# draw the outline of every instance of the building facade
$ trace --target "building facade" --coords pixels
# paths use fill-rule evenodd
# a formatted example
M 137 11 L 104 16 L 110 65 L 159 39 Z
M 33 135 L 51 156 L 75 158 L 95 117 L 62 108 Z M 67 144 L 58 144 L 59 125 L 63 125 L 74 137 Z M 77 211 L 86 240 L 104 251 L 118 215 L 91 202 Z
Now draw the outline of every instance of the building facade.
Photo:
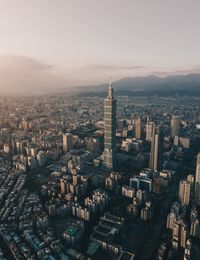
M 141 119 L 139 116 L 139 118 L 135 120 L 135 138 L 138 140 L 140 140 L 142 136 L 142 130 Z
M 185 180 L 181 180 L 179 186 L 179 199 L 181 203 L 187 206 L 188 204 L 189 206 L 190 198 L 190 182 L 189 182 Z
M 171 133 L 172 137 L 177 136 L 179 136 L 180 128 L 181 118 L 178 116 L 172 116 L 171 123 Z
M 195 201 L 196 205 L 200 205 L 200 153 L 198 153 L 197 158 L 196 166 L 195 179 L 195 194 L 194 192 Z
M 63 134 L 63 152 L 66 153 L 70 151 L 72 149 L 73 145 L 73 135 L 70 133 L 65 133 L 67 134 Z
M 161 127 L 159 126 L 156 127 L 154 124 L 153 129 L 153 131 L 151 144 L 150 159 L 149 164 L 149 168 L 153 170 L 153 171 L 157 171 L 161 169 L 162 167 L 162 148 L 162 138 Z
M 154 122 L 147 122 L 146 127 L 146 139 L 147 141 L 151 141 L 152 139 L 153 131 L 155 124 Z
M 108 95 L 106 99 L 104 101 L 104 149 L 103 158 L 104 166 L 105 166 L 110 169 L 115 169 L 116 167 L 116 145 L 115 141 L 116 135 L 116 101 L 113 96 L 113 91 L 112 84 L 110 84 L 108 91 Z

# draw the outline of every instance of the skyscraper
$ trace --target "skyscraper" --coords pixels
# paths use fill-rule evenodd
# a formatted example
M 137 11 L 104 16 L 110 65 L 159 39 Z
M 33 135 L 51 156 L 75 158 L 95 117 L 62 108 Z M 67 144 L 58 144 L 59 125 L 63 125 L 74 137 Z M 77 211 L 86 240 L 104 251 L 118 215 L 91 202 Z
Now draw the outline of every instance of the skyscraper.
M 172 116 L 171 123 L 171 135 L 172 137 L 177 136 L 179 136 L 180 126 L 181 118 L 178 116 Z
M 66 153 L 70 151 L 72 149 L 73 145 L 73 135 L 70 133 L 65 133 L 67 134 L 63 134 L 63 152 Z
M 186 224 L 184 222 L 182 219 L 177 219 L 174 223 L 172 235 L 173 239 L 172 243 L 173 247 L 173 248 L 178 249 L 178 247 L 180 247 L 185 248 L 187 239 L 187 233 L 188 233 Z
M 156 127 L 154 124 L 153 129 L 151 145 L 150 158 L 149 164 L 149 168 L 155 171 L 160 170 L 162 166 L 162 160 L 161 156 L 162 156 L 161 152 L 162 146 L 162 136 L 161 129 L 160 125 Z
M 190 182 L 183 180 L 181 180 L 179 186 L 179 199 L 181 203 L 187 206 L 188 204 L 189 206 L 190 198 Z
M 110 83 L 108 90 L 108 95 L 106 99 L 104 101 L 104 149 L 103 158 L 104 164 L 107 168 L 111 169 L 115 169 L 116 163 L 116 146 L 115 142 L 116 134 L 116 101 L 113 96 L 113 92 L 112 83 Z
M 195 179 L 195 194 L 194 192 L 195 203 L 198 205 L 200 205 L 200 153 L 198 153 L 197 158 L 196 166 Z
M 153 130 L 155 123 L 153 122 L 147 122 L 146 127 L 146 139 L 147 141 L 151 141 L 152 139 Z
M 141 139 L 142 131 L 141 123 L 141 119 L 139 116 L 139 118 L 135 120 L 135 138 L 139 140 Z

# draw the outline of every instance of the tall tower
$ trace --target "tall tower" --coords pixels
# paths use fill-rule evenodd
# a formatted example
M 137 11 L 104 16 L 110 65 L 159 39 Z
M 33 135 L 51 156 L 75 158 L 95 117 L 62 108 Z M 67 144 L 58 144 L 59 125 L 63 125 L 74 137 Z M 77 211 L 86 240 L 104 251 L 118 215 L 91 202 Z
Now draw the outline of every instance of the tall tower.
M 200 153 L 198 153 L 197 158 L 196 166 L 195 179 L 195 194 L 194 192 L 195 203 L 198 205 L 200 205 Z
M 162 151 L 161 153 L 162 147 L 162 135 L 160 125 L 156 127 L 157 126 L 153 125 L 153 129 L 151 145 L 150 158 L 149 164 L 149 168 L 155 171 L 160 170 L 162 166 Z
M 181 203 L 187 206 L 188 204 L 189 206 L 190 198 L 190 182 L 189 182 L 185 180 L 181 180 L 179 184 L 179 199 Z
M 172 137 L 177 136 L 179 136 L 180 127 L 181 119 L 179 116 L 172 116 L 171 123 L 171 133 Z
M 153 122 L 147 122 L 146 129 L 146 139 L 147 141 L 151 141 L 152 139 L 153 131 L 155 123 Z
M 113 92 L 112 83 L 110 83 L 108 90 L 108 95 L 106 99 L 104 101 L 104 149 L 103 158 L 104 164 L 107 168 L 111 169 L 115 169 L 116 163 L 116 146 L 115 142 L 116 134 L 116 101 L 113 96 Z
M 70 151 L 72 149 L 73 145 L 73 135 L 70 133 L 65 133 L 67 134 L 63 134 L 63 152 L 66 153 Z
M 135 121 L 135 138 L 138 140 L 140 140 L 142 135 L 142 129 L 141 122 L 141 118 L 140 117 L 136 120 Z

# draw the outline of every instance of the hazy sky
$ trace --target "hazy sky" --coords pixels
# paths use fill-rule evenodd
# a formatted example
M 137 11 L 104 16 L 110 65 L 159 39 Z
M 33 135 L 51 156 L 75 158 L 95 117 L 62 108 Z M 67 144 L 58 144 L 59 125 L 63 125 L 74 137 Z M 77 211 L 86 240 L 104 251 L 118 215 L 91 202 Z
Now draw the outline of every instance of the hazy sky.
M 108 81 L 111 75 L 115 80 L 122 77 L 154 74 L 163 75 L 170 73 L 200 71 L 200 0 L 0 0 L 0 92 L 35 91 L 51 88 L 61 88 L 70 86 L 99 83 Z

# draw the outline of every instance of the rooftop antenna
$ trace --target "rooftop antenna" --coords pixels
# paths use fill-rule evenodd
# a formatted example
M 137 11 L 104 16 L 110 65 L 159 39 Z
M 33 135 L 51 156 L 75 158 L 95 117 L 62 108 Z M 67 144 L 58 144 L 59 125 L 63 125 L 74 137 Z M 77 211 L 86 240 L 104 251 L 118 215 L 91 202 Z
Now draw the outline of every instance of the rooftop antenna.
M 111 76 L 110 81 L 108 92 L 108 97 L 112 99 L 113 97 L 113 93 L 112 82 L 112 78 Z

